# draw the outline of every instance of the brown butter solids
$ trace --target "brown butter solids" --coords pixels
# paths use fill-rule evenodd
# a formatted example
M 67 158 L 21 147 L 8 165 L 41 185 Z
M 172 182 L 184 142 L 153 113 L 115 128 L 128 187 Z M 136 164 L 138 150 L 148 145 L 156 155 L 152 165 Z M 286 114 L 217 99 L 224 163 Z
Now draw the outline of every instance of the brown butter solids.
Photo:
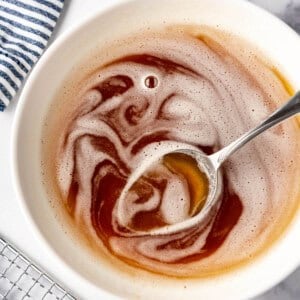
M 90 136 L 91 144 L 100 151 L 112 155 L 122 166 L 122 172 L 108 160 L 100 163 L 95 169 L 92 181 L 91 222 L 98 236 L 113 255 L 135 267 L 158 273 L 156 270 L 152 270 L 136 261 L 115 253 L 109 242 L 109 238 L 119 235 L 112 226 L 112 214 L 115 203 L 126 183 L 126 176 L 129 176 L 129 171 L 125 164 L 121 161 L 113 144 L 103 138 L 98 140 Z M 243 211 L 242 201 L 229 187 L 225 173 L 224 180 L 224 191 L 222 195 L 221 204 L 205 242 L 200 252 L 174 261 L 170 264 L 186 264 L 203 259 L 211 255 L 220 248 L 238 221 Z M 179 174 L 184 177 L 188 184 L 191 203 L 189 214 L 194 215 L 204 205 L 208 190 L 208 184 L 206 176 L 200 172 L 193 161 L 187 157 L 169 155 L 165 157 L 163 163 L 170 171 Z M 106 66 L 126 62 L 136 62 L 161 68 L 168 72 L 176 71 L 192 73 L 196 72 L 169 60 L 143 54 L 144 55 L 127 56 L 108 64 Z M 129 77 L 120 74 L 93 87 L 102 94 L 102 102 L 116 96 L 121 95 L 134 86 Z M 138 213 L 133 217 L 131 227 L 138 229 L 149 229 L 165 225 L 164 221 L 158 210 Z M 222 56 L 230 55 L 226 50 L 213 39 L 213 34 L 222 35 L 220 31 L 213 32 L 212 37 L 204 34 L 198 34 L 199 28 L 189 27 L 187 33 L 191 30 L 198 32 L 194 36 L 201 40 L 216 53 Z M 143 137 L 133 148 L 133 154 L 139 153 L 143 147 L 153 142 L 173 140 L 167 131 Z M 66 205 L 70 215 L 74 216 L 78 192 L 77 171 L 72 174 L 72 181 L 68 194 Z M 188 239 L 175 239 L 159 246 L 161 250 L 165 248 L 183 249 L 190 245 L 197 238 L 197 234 L 191 234 Z M 137 109 L 130 106 L 125 113 L 125 117 L 132 126 L 137 125 L 147 109 L 147 105 Z M 289 95 L 293 92 L 292 88 L 276 68 L 272 66 L 270 69 Z M 136 186 L 141 196 L 149 197 L 151 191 L 142 184 Z M 111 127 L 116 129 L 118 125 L 114 120 L 114 111 L 104 119 L 109 123 Z M 153 182 L 151 183 L 163 193 L 166 182 Z M 154 78 L 147 78 L 145 83 L 151 88 L 155 88 L 157 84 Z M 215 274 L 212 272 L 203 272 L 195 272 L 194 277 Z M 203 151 L 210 153 L 215 151 L 198 144 Z M 104 168 L 110 170 L 103 178 L 99 175 Z M 125 146 L 127 141 L 120 136 L 122 141 Z M 88 114 L 97 107 L 93 107 L 90 111 L 84 112 Z M 170 272 L 166 272 L 166 275 L 175 276 Z M 260 86 L 254 79 L 253 84 Z M 214 272 L 221 273 L 222 268 Z M 236 264 L 236 266 L 247 261 L 243 261 Z M 228 265 L 223 271 L 230 269 Z M 279 235 L 284 230 L 280 228 Z M 292 215 L 287 217 L 291 219 Z

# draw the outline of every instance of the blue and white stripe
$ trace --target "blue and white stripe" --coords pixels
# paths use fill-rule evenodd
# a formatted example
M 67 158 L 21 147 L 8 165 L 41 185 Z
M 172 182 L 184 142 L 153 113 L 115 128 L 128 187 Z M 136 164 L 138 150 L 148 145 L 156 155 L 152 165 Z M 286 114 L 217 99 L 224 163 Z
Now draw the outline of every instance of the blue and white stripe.
M 59 17 L 65 0 L 0 0 L 0 111 L 3 111 L 13 98 L 20 87 L 24 79 L 41 55 L 46 46 Z

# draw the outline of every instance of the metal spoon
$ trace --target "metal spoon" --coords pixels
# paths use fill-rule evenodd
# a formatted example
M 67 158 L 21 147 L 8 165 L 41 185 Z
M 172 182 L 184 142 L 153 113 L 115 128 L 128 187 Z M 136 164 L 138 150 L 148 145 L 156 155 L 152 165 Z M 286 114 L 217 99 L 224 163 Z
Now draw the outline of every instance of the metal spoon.
M 133 234 L 138 236 L 149 235 L 160 235 L 176 233 L 176 232 L 190 228 L 204 221 L 208 217 L 211 210 L 217 203 L 219 194 L 222 189 L 222 180 L 220 174 L 220 167 L 230 156 L 254 138 L 266 130 L 274 126 L 288 118 L 300 112 L 300 91 L 298 91 L 290 100 L 272 114 L 258 126 L 252 129 L 227 146 L 215 153 L 209 156 L 199 150 L 183 149 L 165 153 L 163 155 L 171 153 L 183 153 L 191 156 L 196 160 L 201 171 L 205 173 L 209 181 L 209 192 L 204 207 L 195 215 L 181 222 L 174 224 L 164 226 L 160 228 L 144 232 L 145 231 L 138 231 Z M 147 165 L 143 165 L 137 170 L 139 171 L 133 173 L 129 181 L 127 181 L 132 183 L 125 187 L 118 201 L 117 206 L 119 209 L 125 200 L 126 194 L 135 181 L 150 167 L 151 161 L 149 161 Z M 152 159 L 152 162 L 161 158 L 161 156 Z

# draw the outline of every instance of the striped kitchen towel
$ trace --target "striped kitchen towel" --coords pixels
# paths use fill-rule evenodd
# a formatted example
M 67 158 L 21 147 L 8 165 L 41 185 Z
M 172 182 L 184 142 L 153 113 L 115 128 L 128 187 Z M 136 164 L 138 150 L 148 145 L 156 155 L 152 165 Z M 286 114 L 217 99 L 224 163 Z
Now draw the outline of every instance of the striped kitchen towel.
M 59 17 L 65 0 L 0 0 L 0 111 L 3 111 L 10 102 L 20 87 L 25 77 L 39 58 L 46 46 Z

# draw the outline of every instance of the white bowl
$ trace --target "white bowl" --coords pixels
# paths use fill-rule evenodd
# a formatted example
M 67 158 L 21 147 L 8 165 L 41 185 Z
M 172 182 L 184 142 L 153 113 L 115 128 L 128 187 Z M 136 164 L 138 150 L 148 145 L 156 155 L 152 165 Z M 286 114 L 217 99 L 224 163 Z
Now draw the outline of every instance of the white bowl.
M 82 24 L 63 35 L 46 51 L 28 80 L 17 108 L 13 130 L 12 144 L 13 148 L 12 159 L 14 184 L 24 212 L 30 221 L 39 238 L 51 248 L 50 255 L 58 255 L 63 267 L 75 270 L 82 279 L 90 282 L 98 287 L 126 297 L 181 299 L 248 299 L 270 288 L 282 280 L 298 266 L 300 261 L 300 217 L 298 213 L 285 234 L 271 249 L 248 265 L 230 273 L 210 279 L 189 280 L 163 279 L 154 275 L 148 276 L 144 273 L 125 275 L 103 261 L 97 260 L 74 240 L 65 235 L 63 227 L 56 220 L 55 213 L 51 207 L 41 179 L 40 162 L 42 122 L 57 90 L 72 68 L 95 47 L 138 29 L 160 24 L 164 21 L 168 23 L 187 23 L 204 24 L 214 26 L 218 25 L 222 28 L 240 35 L 258 46 L 272 61 L 277 62 L 282 66 L 281 70 L 295 88 L 300 88 L 300 39 L 296 33 L 275 17 L 245 1 L 235 0 L 137 0 L 123 3 L 106 11 L 100 12 Z

